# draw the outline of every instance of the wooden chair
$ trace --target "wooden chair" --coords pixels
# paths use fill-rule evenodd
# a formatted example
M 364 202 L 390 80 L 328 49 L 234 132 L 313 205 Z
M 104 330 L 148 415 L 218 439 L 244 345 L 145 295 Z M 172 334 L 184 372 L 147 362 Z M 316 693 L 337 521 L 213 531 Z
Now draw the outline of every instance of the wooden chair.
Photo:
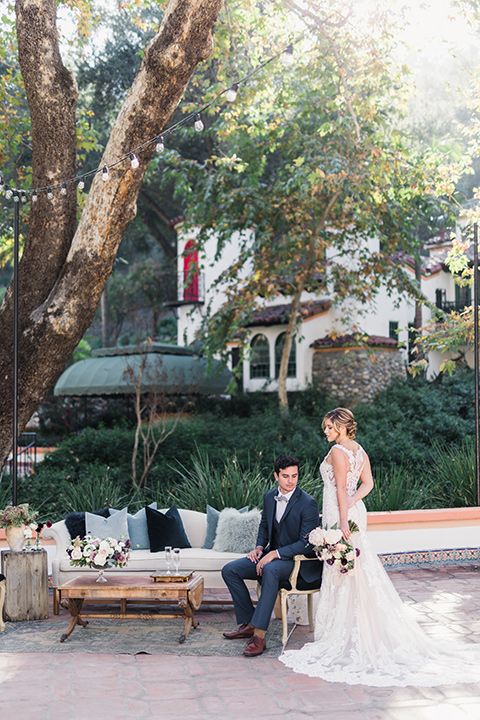
M 3 632 L 5 628 L 5 623 L 3 617 L 3 611 L 5 599 L 6 591 L 6 580 L 4 575 L 0 573 L 0 632 Z
M 314 629 L 313 618 L 313 594 L 318 593 L 321 587 L 317 587 L 310 589 L 302 589 L 297 587 L 298 577 L 300 569 L 301 563 L 305 561 L 309 561 L 320 562 L 316 557 L 307 557 L 304 555 L 297 555 L 293 557 L 294 563 L 294 567 L 289 578 L 290 589 L 282 588 L 279 590 L 280 610 L 280 615 L 282 622 L 282 646 L 286 645 L 288 638 L 287 611 L 288 613 L 287 601 L 289 596 L 302 594 L 307 595 L 307 604 L 309 627 L 311 633 Z M 261 588 L 260 583 L 257 583 L 257 594 L 260 598 Z

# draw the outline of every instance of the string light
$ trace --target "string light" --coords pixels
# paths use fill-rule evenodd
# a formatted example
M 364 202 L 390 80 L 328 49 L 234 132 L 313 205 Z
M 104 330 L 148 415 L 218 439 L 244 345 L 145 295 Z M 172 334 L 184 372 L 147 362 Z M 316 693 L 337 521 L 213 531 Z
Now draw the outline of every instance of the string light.
M 196 111 L 189 114 L 165 130 L 164 134 L 171 134 L 180 127 L 185 125 L 193 119 L 196 132 L 201 132 L 206 128 L 200 114 L 216 103 L 223 94 L 227 102 L 231 103 L 235 101 L 237 97 L 239 85 L 246 82 L 268 64 L 279 59 L 284 67 L 290 67 L 294 64 L 293 49 L 294 45 L 301 40 L 303 35 L 287 46 L 284 50 L 262 62 L 237 82 L 232 84 L 227 90 L 223 90 L 215 97 Z M 53 199 L 53 190 L 59 188 L 62 195 L 67 195 L 67 186 L 69 182 L 76 182 L 78 190 L 83 190 L 85 186 L 85 178 L 102 172 L 102 181 L 110 180 L 109 168 L 105 163 L 102 169 L 98 168 L 87 172 L 79 178 L 72 178 L 47 187 L 41 187 L 31 190 L 31 202 L 37 202 L 39 192 L 46 192 L 49 200 Z M 116 160 L 112 160 L 110 167 L 118 165 L 129 157 L 133 169 L 139 167 L 140 163 L 136 153 L 142 152 L 155 143 L 156 151 L 160 153 L 165 150 L 164 135 L 159 135 L 144 143 Z M 4 176 L 0 172 L 0 191 L 4 191 L 7 199 L 11 199 L 15 192 L 15 202 L 26 202 L 28 198 L 27 192 L 23 190 L 13 190 L 5 183 Z
M 18 203 L 20 198 L 17 190 L 14 190 L 13 193 L 13 198 L 15 203 Z
M 294 62 L 293 47 L 293 42 L 287 46 L 281 57 L 281 63 L 285 68 L 289 68 L 293 66 Z
M 196 113 L 194 117 L 194 126 L 196 131 L 201 133 L 204 129 L 204 124 L 199 113 Z
M 238 85 L 239 84 L 235 83 L 227 90 L 225 97 L 228 102 L 232 103 L 236 100 L 238 91 Z

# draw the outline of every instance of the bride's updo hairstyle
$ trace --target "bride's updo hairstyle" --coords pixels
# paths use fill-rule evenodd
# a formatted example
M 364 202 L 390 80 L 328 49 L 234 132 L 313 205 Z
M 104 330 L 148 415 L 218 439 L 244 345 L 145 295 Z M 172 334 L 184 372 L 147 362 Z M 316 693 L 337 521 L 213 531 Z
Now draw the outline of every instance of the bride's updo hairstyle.
M 322 429 L 324 429 L 326 420 L 330 420 L 338 432 L 341 427 L 346 428 L 347 433 L 347 437 L 351 440 L 355 439 L 357 423 L 355 422 L 353 413 L 349 409 L 343 408 L 336 408 L 326 414 L 322 422 Z

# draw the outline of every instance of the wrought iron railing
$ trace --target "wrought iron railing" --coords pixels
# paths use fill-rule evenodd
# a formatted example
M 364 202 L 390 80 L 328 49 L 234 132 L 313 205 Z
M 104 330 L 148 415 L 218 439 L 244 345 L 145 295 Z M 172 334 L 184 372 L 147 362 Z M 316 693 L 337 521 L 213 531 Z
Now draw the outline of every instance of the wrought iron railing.
M 182 272 L 169 274 L 165 278 L 165 292 L 166 300 L 163 305 L 169 306 L 173 306 L 193 304 L 203 304 L 205 301 L 205 277 L 203 273 Z
M 26 476 L 31 474 L 35 468 L 37 460 L 37 433 L 22 433 L 18 440 L 17 463 L 17 474 L 20 476 Z M 11 454 L 7 461 L 8 472 L 12 475 L 13 465 L 13 458 Z
M 471 302 L 463 301 L 442 301 L 435 304 L 437 308 L 447 313 L 454 312 L 460 312 L 467 308 L 471 306 Z

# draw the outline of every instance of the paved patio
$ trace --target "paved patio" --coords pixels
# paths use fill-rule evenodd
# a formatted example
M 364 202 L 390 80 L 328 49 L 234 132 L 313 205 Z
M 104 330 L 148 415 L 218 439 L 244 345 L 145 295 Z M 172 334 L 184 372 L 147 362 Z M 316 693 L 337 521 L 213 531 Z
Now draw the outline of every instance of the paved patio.
M 216 719 L 233 720 L 268 718 L 350 720 L 478 720 L 480 716 L 480 684 L 466 684 L 431 688 L 374 688 L 336 684 L 295 674 L 277 660 L 263 658 L 247 659 L 241 656 L 244 642 L 238 640 L 239 658 L 177 656 L 62 654 L 2 654 L 0 634 L 0 710 L 2 718 L 20 720 L 39 718 L 43 720 L 122 720 L 132 719 L 171 720 L 182 717 L 192 720 Z M 458 642 L 480 642 L 480 566 L 463 568 L 419 569 L 391 572 L 391 578 L 405 602 L 412 606 L 421 624 L 429 635 Z M 198 614 L 199 620 L 233 620 L 230 607 L 207 608 Z M 312 639 L 307 628 L 298 627 L 293 634 L 288 647 L 301 646 L 305 640 Z M 50 622 L 65 624 L 67 613 L 63 610 L 59 617 L 51 616 Z M 222 591 L 217 591 L 214 598 L 223 598 Z

